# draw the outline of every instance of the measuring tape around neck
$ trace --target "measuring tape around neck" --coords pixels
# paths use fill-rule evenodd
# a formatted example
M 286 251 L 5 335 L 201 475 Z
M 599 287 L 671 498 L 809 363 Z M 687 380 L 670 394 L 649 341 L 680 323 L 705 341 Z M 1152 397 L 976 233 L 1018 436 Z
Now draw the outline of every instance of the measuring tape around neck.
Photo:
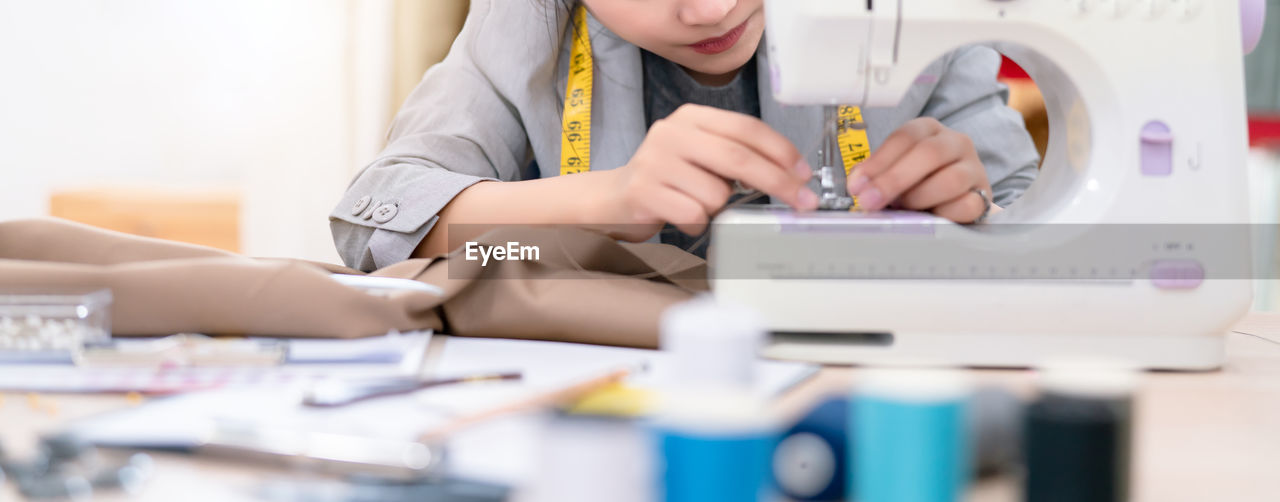
M 572 14 L 573 34 L 563 113 L 560 175 L 591 171 L 591 148 L 592 106 L 594 75 L 594 60 L 587 20 L 587 13 L 584 5 L 577 5 Z M 841 127 L 838 137 L 840 152 L 847 176 L 858 163 L 866 159 L 871 149 L 865 128 Z M 839 111 L 840 124 L 862 124 L 862 115 L 859 106 L 840 106 Z
M 594 62 L 585 6 L 579 5 L 573 12 L 573 33 L 570 66 L 564 104 L 562 124 L 561 164 L 560 175 L 574 174 L 589 171 L 591 167 L 591 135 Z

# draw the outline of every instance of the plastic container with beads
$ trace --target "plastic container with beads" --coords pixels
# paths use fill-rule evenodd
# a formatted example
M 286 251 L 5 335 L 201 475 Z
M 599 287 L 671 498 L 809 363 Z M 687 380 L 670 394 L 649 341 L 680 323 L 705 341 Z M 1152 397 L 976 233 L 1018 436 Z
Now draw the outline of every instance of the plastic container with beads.
M 110 312 L 112 303 L 112 294 L 108 289 L 91 291 L 0 291 L 0 351 L 75 351 L 87 344 L 101 343 L 109 340 L 111 336 Z

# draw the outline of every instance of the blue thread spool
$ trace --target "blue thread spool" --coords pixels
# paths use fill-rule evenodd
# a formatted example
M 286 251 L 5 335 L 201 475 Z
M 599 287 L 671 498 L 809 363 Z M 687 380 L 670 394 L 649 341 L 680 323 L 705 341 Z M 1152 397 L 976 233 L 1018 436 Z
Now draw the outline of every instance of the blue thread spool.
M 775 482 L 782 493 L 791 499 L 804 502 L 819 501 L 842 501 L 848 497 L 847 477 L 848 473 L 847 461 L 848 457 L 850 400 L 845 397 L 836 397 L 824 401 L 802 418 L 784 435 L 773 454 L 773 471 Z
M 694 502 L 713 501 L 736 502 L 759 502 L 769 491 L 769 460 L 777 438 L 766 430 L 745 430 L 734 432 L 701 431 L 689 428 L 678 428 L 659 425 L 655 429 L 661 456 L 665 461 L 662 474 L 662 499 L 667 502 Z
M 709 297 L 701 297 L 672 307 L 664 313 L 661 324 L 663 349 L 671 354 L 673 384 L 663 391 L 661 409 L 652 426 L 659 460 L 659 492 L 665 502 L 759 502 L 771 493 L 769 469 L 771 456 L 777 440 L 777 431 L 765 410 L 765 403 L 752 392 L 758 350 L 765 336 L 763 325 L 751 310 L 721 303 Z
M 970 387 L 965 377 L 958 371 L 889 369 L 870 371 L 856 393 L 851 418 L 852 463 L 850 483 L 859 502 L 949 502 L 961 500 L 970 477 L 970 447 L 967 435 Z

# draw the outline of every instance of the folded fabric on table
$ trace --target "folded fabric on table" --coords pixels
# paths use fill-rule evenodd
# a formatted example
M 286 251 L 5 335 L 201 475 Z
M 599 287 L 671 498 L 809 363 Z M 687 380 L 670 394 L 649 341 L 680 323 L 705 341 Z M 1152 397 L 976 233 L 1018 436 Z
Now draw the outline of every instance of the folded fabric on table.
M 670 245 L 619 243 L 599 233 L 567 227 L 499 227 L 474 240 L 481 246 L 505 247 L 510 241 L 540 248 L 536 261 L 467 261 L 464 248 L 438 258 L 409 260 L 376 271 L 369 275 L 419 280 L 443 288 L 443 295 L 422 291 L 399 291 L 388 294 L 373 294 L 332 280 L 331 273 L 361 274 L 346 267 L 298 260 L 250 258 L 210 248 L 128 235 L 55 219 L 0 221 L 0 291 L 108 288 L 113 292 L 113 332 L 117 335 L 164 335 L 182 332 L 228 335 L 347 338 L 380 335 L 390 332 L 432 329 L 456 335 L 551 340 L 642 347 L 656 347 L 661 310 L 707 289 L 705 261 Z

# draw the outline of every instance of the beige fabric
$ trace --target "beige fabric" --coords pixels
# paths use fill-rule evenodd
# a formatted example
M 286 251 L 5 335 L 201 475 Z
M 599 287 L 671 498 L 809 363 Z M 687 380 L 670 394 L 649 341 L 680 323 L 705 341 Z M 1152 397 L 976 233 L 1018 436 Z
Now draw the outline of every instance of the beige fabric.
M 0 289 L 110 288 L 114 294 L 113 331 L 118 335 L 162 335 L 180 332 L 308 337 L 355 337 L 379 335 L 394 330 L 437 329 L 457 335 L 541 339 L 642 347 L 656 347 L 659 314 L 668 306 L 707 289 L 705 261 L 671 246 L 656 244 L 622 244 L 596 233 L 578 229 L 513 227 L 494 229 L 476 240 L 481 244 L 499 246 L 512 242 L 540 247 L 541 255 L 538 261 L 500 261 L 487 264 L 462 259 L 463 249 L 445 257 L 405 261 L 377 271 L 371 275 L 421 280 L 445 289 L 443 297 L 417 291 L 378 296 L 341 285 L 328 277 L 329 272 L 360 273 L 344 267 L 295 260 L 253 259 L 209 248 L 120 234 L 65 221 L 44 219 L 0 222 Z

